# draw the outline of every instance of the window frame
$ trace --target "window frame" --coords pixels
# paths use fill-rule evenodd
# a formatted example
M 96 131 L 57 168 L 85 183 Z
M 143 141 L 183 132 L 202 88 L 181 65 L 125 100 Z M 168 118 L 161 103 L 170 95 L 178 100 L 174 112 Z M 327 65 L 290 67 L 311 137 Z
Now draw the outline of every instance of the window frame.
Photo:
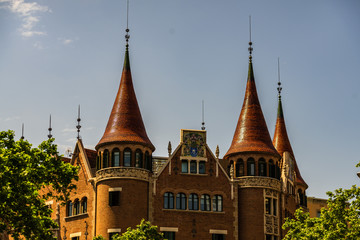
M 171 192 L 165 192 L 163 196 L 163 208 L 166 209 L 174 209 L 174 194 Z
M 185 194 L 181 192 L 176 195 L 176 209 L 179 210 L 186 210 L 187 208 L 187 198 Z

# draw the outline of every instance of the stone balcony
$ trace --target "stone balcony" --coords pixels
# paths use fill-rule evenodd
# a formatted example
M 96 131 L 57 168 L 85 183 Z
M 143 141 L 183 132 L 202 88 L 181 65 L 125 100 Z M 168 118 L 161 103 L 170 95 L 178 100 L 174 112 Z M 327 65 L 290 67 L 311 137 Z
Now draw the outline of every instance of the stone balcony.
M 272 189 L 278 191 L 282 190 L 281 189 L 281 185 L 280 180 L 274 178 L 257 176 L 243 176 L 245 177 L 233 178 L 234 182 L 237 182 L 239 187 L 242 188 L 250 188 L 248 187 L 255 188 L 265 188 Z

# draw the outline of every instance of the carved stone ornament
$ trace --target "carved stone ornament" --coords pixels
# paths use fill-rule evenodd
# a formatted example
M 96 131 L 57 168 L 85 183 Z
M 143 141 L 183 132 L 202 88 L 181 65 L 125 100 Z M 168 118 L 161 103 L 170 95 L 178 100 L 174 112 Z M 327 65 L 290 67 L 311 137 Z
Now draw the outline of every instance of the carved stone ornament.
M 265 188 L 274 189 L 272 190 L 280 191 L 281 187 L 280 181 L 276 179 L 267 177 L 258 177 L 254 176 L 256 177 L 245 177 L 237 178 L 237 181 L 240 188 L 254 187 Z
M 96 173 L 96 181 L 99 181 L 111 178 L 119 178 L 136 179 L 145 181 L 149 181 L 149 172 L 148 170 L 130 167 L 114 167 L 110 168 L 107 168 L 99 170 Z

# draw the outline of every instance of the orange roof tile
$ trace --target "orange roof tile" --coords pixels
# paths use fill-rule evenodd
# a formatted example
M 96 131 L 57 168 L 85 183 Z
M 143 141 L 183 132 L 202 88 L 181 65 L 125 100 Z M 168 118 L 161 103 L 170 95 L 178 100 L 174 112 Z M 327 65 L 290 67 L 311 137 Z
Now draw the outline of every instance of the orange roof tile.
M 150 147 L 154 152 L 155 148 L 149 139 L 147 135 L 138 104 L 133 85 L 130 67 L 129 54 L 128 49 L 126 49 L 125 56 L 124 65 L 120 84 L 118 92 L 109 118 L 108 123 L 103 136 L 97 145 L 96 149 L 107 143 L 121 142 L 141 144 Z
M 250 59 L 249 64 L 249 68 L 248 77 L 244 101 L 232 142 L 231 146 L 227 152 L 224 157 L 226 158 L 233 154 L 243 152 L 256 152 L 267 153 L 272 155 L 279 156 L 278 152 L 277 152 L 272 143 L 270 135 L 268 131 L 266 123 L 262 112 L 259 100 L 257 94 L 251 58 Z

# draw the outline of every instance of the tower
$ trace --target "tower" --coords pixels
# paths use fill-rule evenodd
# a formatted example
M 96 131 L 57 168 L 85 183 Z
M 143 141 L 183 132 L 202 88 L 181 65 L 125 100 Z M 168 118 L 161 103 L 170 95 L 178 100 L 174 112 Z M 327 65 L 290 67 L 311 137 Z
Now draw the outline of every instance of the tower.
M 228 165 L 228 170 L 232 180 L 238 189 L 238 227 L 239 239 L 278 239 L 280 232 L 279 204 L 281 187 L 280 180 L 280 156 L 274 147 L 262 112 L 260 103 L 257 94 L 253 69 L 252 56 L 252 43 L 250 39 L 249 46 L 249 65 L 247 82 L 244 100 L 243 104 L 231 145 L 224 157 Z
M 138 104 L 133 85 L 130 67 L 128 38 L 129 40 L 129 30 L 127 27 L 126 32 L 126 49 L 122 75 L 117 95 L 104 133 L 101 139 L 96 146 L 97 154 L 97 167 L 95 183 L 96 193 L 96 235 L 100 234 L 104 236 L 126 231 L 129 226 L 134 227 L 139 223 L 141 219 L 148 219 L 149 191 L 149 181 L 152 163 L 151 159 L 152 153 L 155 149 L 147 135 Z

